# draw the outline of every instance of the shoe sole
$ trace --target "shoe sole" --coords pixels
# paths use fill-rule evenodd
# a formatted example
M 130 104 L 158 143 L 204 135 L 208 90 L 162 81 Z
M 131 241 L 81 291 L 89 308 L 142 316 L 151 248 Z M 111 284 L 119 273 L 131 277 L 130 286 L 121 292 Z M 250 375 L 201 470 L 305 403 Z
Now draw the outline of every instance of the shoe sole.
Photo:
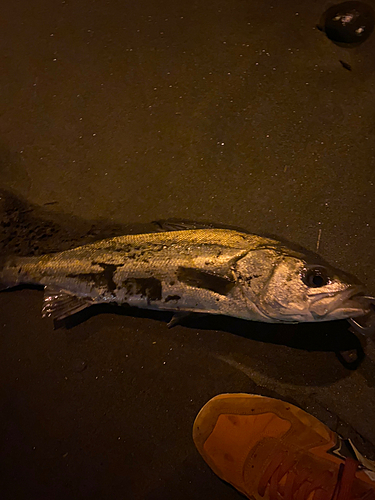
M 277 399 L 265 397 L 260 395 L 239 393 L 237 394 L 222 394 L 213 398 L 201 409 L 196 418 L 193 425 L 193 440 L 199 452 L 210 467 L 220 478 L 225 480 L 209 456 L 204 449 L 204 444 L 214 429 L 220 415 L 224 414 L 245 415 L 252 415 L 270 412 L 274 413 L 280 417 L 290 421 L 296 419 L 304 425 L 309 427 L 319 434 L 327 443 L 332 442 L 332 439 L 335 434 L 324 424 L 314 417 L 303 410 L 293 405 Z

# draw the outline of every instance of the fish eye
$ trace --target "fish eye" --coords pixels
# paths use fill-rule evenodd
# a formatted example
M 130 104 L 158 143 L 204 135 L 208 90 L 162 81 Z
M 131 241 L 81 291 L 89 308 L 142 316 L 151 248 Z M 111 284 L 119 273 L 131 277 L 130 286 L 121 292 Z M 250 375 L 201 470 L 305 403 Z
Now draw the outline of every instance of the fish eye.
M 302 280 L 307 287 L 318 288 L 327 285 L 330 281 L 327 271 L 324 267 L 318 266 L 314 266 L 316 267 L 305 268 L 302 273 Z

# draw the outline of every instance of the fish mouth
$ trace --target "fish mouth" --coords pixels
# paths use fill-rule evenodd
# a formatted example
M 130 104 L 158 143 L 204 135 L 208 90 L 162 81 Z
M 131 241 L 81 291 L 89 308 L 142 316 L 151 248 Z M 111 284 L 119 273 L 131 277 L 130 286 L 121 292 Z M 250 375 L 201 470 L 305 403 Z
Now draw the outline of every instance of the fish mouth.
M 348 290 L 348 296 L 343 298 L 343 305 L 349 309 L 353 309 L 356 313 L 357 316 L 364 315 L 368 314 L 371 310 L 371 302 L 368 296 L 365 295 L 363 289 L 356 287 L 352 290 Z
M 352 286 L 344 291 L 339 291 L 332 293 L 326 293 L 318 294 L 314 297 L 311 309 L 311 313 L 315 319 L 319 319 L 321 320 L 332 314 L 332 319 L 347 319 L 367 315 L 371 310 L 371 304 L 364 292 L 362 287 L 358 286 Z
M 364 315 L 354 318 L 348 318 L 349 323 L 351 324 L 353 333 L 359 333 L 365 335 L 371 335 L 375 333 L 375 297 L 371 296 L 367 296 L 363 295 L 362 297 L 359 297 L 359 299 L 367 304 L 369 308 L 369 312 Z

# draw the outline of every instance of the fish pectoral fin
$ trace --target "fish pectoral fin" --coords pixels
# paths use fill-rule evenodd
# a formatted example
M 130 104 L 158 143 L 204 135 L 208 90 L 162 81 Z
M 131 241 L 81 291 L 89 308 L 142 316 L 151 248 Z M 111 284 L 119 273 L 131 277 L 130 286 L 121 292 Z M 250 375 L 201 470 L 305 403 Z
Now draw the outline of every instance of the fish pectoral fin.
M 184 319 L 189 318 L 196 317 L 200 317 L 211 316 L 211 314 L 202 312 L 188 311 L 179 311 L 175 313 L 174 314 L 172 318 L 167 324 L 168 328 L 171 328 L 177 325 L 182 323 Z
M 61 320 L 82 310 L 92 305 L 93 303 L 92 299 L 80 298 L 66 291 L 46 286 L 44 293 L 44 301 L 42 309 L 42 317 L 51 317 L 55 320 Z
M 189 311 L 180 311 L 175 313 L 171 319 L 167 324 L 168 328 L 171 328 L 182 322 L 182 320 L 194 314 L 195 313 L 193 313 Z

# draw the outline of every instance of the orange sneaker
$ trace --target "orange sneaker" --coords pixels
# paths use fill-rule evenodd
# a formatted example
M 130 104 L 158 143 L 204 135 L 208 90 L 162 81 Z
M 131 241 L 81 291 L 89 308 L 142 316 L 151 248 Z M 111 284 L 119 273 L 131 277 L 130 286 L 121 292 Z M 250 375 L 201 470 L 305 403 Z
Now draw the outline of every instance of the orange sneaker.
M 345 441 L 314 417 L 297 407 L 279 400 L 256 395 L 240 394 L 224 394 L 211 399 L 202 409 L 196 418 L 193 428 L 193 439 L 198 450 L 204 459 L 217 475 L 252 500 L 375 500 L 375 465 L 363 457 L 354 447 L 350 441 Z

